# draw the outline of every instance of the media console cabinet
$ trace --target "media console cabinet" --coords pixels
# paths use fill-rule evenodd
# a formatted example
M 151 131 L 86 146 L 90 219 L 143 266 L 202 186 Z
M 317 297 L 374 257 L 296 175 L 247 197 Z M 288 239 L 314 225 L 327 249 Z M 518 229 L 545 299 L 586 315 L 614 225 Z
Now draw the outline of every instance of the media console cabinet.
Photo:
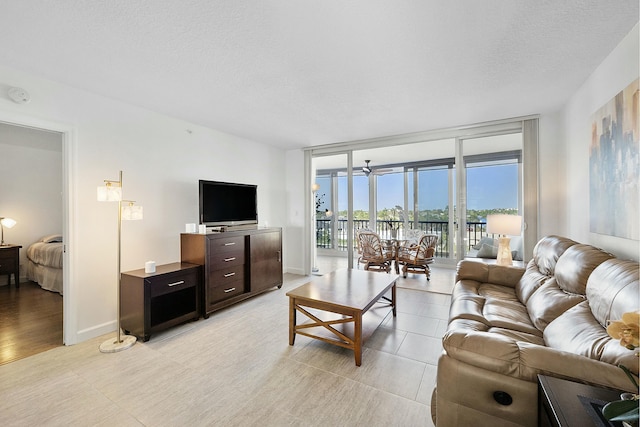
M 203 266 L 203 284 L 201 292 L 201 308 L 203 317 L 207 318 L 210 313 L 256 295 L 273 287 L 281 288 L 283 281 L 282 258 L 282 228 L 258 228 L 251 229 L 206 233 L 208 234 L 181 233 L 181 261 Z

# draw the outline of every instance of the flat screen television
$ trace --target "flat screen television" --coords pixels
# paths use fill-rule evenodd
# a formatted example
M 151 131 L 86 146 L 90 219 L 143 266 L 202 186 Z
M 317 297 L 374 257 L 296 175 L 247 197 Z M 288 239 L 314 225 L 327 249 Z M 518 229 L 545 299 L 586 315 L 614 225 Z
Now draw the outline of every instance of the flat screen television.
M 213 181 L 199 180 L 199 210 L 200 224 L 204 224 L 210 226 L 230 226 L 256 224 L 258 223 L 257 205 L 257 185 L 232 183 Z

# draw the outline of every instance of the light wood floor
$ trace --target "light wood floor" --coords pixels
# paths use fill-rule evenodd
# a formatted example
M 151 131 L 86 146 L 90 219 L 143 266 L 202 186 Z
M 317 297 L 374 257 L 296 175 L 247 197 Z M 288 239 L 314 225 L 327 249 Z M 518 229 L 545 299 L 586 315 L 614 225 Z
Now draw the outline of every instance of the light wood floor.
M 60 294 L 44 290 L 34 282 L 26 282 L 20 283 L 20 287 L 16 288 L 12 281 L 11 286 L 0 286 L 0 365 L 24 358 L 63 345 L 63 320 L 62 315 L 63 299 Z
M 450 299 L 448 294 L 414 289 L 411 280 L 419 280 L 417 287 L 427 282 L 423 276 L 399 280 L 397 318 L 389 316 L 364 345 L 361 368 L 356 366 L 351 351 L 298 335 L 294 346 L 288 346 L 288 300 L 286 292 L 308 281 L 309 277 L 286 274 L 283 286 L 202 319 L 153 335 L 147 343 L 137 343 L 130 349 L 114 354 L 101 354 L 97 346 L 114 334 L 107 335 L 72 346 L 62 346 L 0 367 L 0 425 L 213 426 L 431 426 L 430 400 L 436 377 L 437 360 L 442 351 L 441 338 L 445 331 Z M 453 280 L 453 270 L 434 270 L 431 282 Z

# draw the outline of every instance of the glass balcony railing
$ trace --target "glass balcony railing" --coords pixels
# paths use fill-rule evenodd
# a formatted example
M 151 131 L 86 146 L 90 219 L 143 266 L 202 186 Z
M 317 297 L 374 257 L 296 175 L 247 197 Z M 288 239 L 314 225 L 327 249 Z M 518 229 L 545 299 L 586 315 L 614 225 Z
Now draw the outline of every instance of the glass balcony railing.
M 337 220 L 335 237 L 332 228 L 332 219 L 316 219 L 316 234 L 317 248 L 322 249 L 333 249 L 343 251 L 347 251 L 347 220 Z M 426 233 L 435 234 L 439 235 L 438 244 L 436 250 L 436 257 L 449 258 L 449 241 L 450 237 L 449 228 L 449 223 L 442 221 L 418 221 L 418 228 Z M 487 235 L 485 222 L 468 222 L 466 234 L 468 250 L 478 243 L 482 237 Z M 404 222 L 400 221 L 383 221 L 381 220 L 376 222 L 376 232 L 382 236 L 391 236 L 391 229 L 400 230 L 398 235 L 402 235 L 402 231 L 404 227 Z M 354 220 L 354 250 L 356 249 L 355 232 L 356 230 L 369 227 L 369 220 Z

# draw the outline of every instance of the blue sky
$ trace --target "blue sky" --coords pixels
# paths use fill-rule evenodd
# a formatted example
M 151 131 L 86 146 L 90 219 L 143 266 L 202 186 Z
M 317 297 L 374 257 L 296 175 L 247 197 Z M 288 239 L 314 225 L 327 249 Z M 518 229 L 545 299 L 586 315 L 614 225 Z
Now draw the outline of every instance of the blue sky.
M 468 195 L 467 204 L 468 209 L 479 210 L 497 208 L 517 208 L 518 164 L 509 164 L 498 166 L 475 167 L 467 169 L 467 191 Z M 420 176 L 419 209 L 444 209 L 448 204 L 448 171 L 444 169 L 425 171 Z M 397 173 L 378 176 L 378 210 L 404 204 L 403 173 Z M 354 210 L 368 210 L 368 195 L 367 178 L 357 175 L 354 179 Z M 339 198 L 339 210 L 345 210 L 347 205 L 346 178 L 340 180 L 338 188 Z M 321 187 L 319 194 L 326 193 L 322 209 L 328 208 L 329 194 L 328 179 L 317 179 Z

